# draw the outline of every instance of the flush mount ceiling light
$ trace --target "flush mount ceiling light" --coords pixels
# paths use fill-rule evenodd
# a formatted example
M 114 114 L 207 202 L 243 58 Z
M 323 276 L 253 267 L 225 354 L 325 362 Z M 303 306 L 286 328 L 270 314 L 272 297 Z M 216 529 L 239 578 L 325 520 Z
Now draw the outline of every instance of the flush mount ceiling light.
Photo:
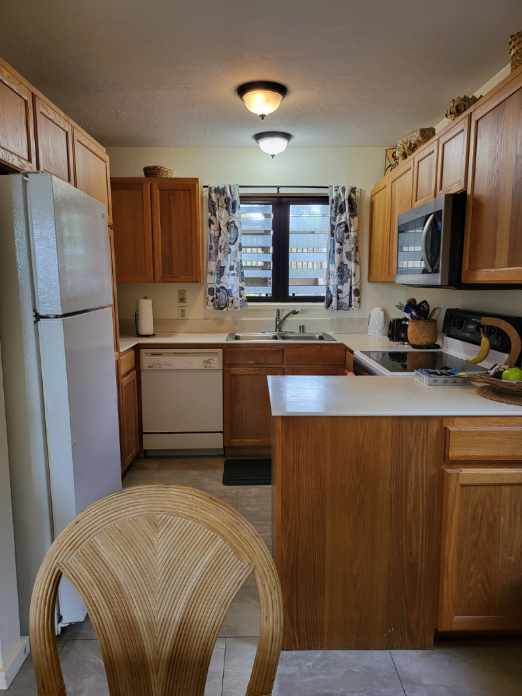
M 249 111 L 258 115 L 262 120 L 269 114 L 274 112 L 280 105 L 283 99 L 288 93 L 287 87 L 277 82 L 265 81 L 252 81 L 240 85 L 237 89 L 237 94 L 242 100 Z
M 258 133 L 253 136 L 261 150 L 272 157 L 272 158 L 286 150 L 288 144 L 293 136 L 289 133 L 277 131 L 267 131 Z

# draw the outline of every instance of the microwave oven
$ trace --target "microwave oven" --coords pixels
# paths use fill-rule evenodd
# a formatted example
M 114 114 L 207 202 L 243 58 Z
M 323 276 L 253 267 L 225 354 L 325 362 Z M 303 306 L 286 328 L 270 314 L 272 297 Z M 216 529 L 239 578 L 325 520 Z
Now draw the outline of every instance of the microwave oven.
M 397 234 L 397 262 L 396 283 L 424 287 L 449 287 L 459 285 L 462 261 L 462 251 L 464 231 L 466 196 L 464 192 L 457 194 L 441 194 L 428 203 L 405 212 L 398 217 Z

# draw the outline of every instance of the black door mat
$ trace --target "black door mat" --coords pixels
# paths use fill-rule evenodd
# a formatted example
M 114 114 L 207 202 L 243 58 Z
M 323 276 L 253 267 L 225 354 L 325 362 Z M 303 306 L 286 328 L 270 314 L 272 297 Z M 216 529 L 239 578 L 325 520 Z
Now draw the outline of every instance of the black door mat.
M 223 477 L 223 485 L 234 486 L 257 485 L 271 485 L 271 459 L 238 458 L 225 459 Z

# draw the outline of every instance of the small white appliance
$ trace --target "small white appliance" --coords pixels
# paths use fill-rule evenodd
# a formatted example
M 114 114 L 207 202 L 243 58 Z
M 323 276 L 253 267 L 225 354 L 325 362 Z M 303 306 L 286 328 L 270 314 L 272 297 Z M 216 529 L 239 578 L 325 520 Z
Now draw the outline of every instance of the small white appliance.
M 27 632 L 30 599 L 35 576 L 45 554 L 57 534 L 88 504 L 121 487 L 121 473 L 112 309 L 112 285 L 106 212 L 102 204 L 65 182 L 44 173 L 0 176 L 0 329 L 4 360 L 3 365 L 18 580 L 22 631 Z M 68 582 L 61 580 L 58 596 L 58 625 L 84 620 L 86 612 L 80 597 Z
M 377 336 L 382 336 L 386 335 L 386 326 L 385 313 L 383 308 L 377 307 L 370 311 L 368 322 L 368 335 Z
M 142 399 L 143 445 L 146 454 L 158 454 L 176 452 L 223 453 L 223 382 L 222 349 L 197 349 L 191 350 L 169 349 L 148 349 L 141 351 L 141 377 Z

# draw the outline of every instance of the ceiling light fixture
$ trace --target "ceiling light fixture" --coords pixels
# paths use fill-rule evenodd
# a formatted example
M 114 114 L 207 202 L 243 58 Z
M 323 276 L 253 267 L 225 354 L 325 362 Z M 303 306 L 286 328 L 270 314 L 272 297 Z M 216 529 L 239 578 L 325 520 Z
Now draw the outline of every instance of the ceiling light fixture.
M 286 149 L 289 142 L 293 136 L 289 133 L 277 131 L 267 131 L 255 134 L 253 137 L 261 150 L 273 158 L 277 155 L 281 153 Z
M 249 111 L 259 116 L 262 120 L 269 114 L 278 109 L 282 101 L 288 92 L 287 87 L 277 82 L 265 81 L 252 81 L 240 85 L 237 89 L 237 93 Z

